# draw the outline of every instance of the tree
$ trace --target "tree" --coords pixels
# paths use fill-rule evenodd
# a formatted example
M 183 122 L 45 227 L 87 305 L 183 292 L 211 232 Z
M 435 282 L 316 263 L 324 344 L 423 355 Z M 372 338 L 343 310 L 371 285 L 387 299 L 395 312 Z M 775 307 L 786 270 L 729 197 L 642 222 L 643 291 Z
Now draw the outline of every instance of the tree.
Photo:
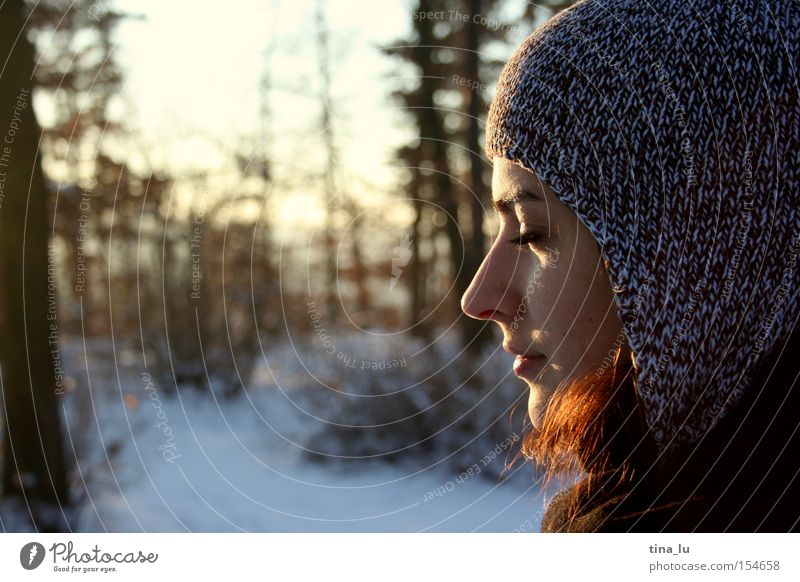
M 415 69 L 418 81 L 414 88 L 398 90 L 393 96 L 407 109 L 417 125 L 419 138 L 415 145 L 407 145 L 398 150 L 398 158 L 409 168 L 408 197 L 414 200 L 413 247 L 409 280 L 411 295 L 411 324 L 417 324 L 422 318 L 426 273 L 428 267 L 419 253 L 427 221 L 436 221 L 435 237 L 443 230 L 448 243 L 452 287 L 450 299 L 465 345 L 477 352 L 487 337 L 484 323 L 459 315 L 458 305 L 485 253 L 486 244 L 483 226 L 488 194 L 486 175 L 488 167 L 482 155 L 481 134 L 485 103 L 482 91 L 486 84 L 483 80 L 498 71 L 500 63 L 484 57 L 482 52 L 485 45 L 494 40 L 503 40 L 507 30 L 500 27 L 491 28 L 473 20 L 472 16 L 488 16 L 492 6 L 483 0 L 420 0 L 414 14 L 439 14 L 439 18 L 413 18 L 412 36 L 384 50 L 388 54 L 400 58 Z M 437 221 L 431 205 L 441 208 L 445 217 Z
M 59 396 L 63 394 L 56 365 L 58 354 L 58 329 L 55 323 L 55 293 L 49 265 L 47 206 L 45 183 L 39 156 L 40 129 L 32 105 L 34 52 L 28 40 L 25 6 L 22 0 L 8 0 L 0 20 L 0 41 L 5 63 L 0 74 L 0 117 L 4 134 L 0 162 L 4 186 L 0 214 L 0 287 L 3 315 L 0 321 L 0 360 L 2 364 L 2 392 L 5 417 L 4 437 L 6 452 L 3 462 L 2 495 L 22 498 L 27 504 L 34 527 L 39 531 L 65 531 L 69 529 L 67 514 L 68 496 L 61 436 L 61 419 L 59 413 Z
M 51 107 L 40 148 L 46 177 L 52 180 L 54 232 L 69 254 L 70 285 L 63 290 L 63 297 L 71 308 L 61 314 L 65 328 L 92 334 L 109 328 L 108 290 L 99 283 L 99 274 L 114 263 L 111 256 L 105 257 L 85 241 L 96 238 L 105 243 L 110 234 L 111 215 L 127 204 L 132 191 L 120 177 L 132 174 L 106 152 L 106 142 L 122 135 L 123 131 L 110 114 L 112 104 L 119 94 L 123 76 L 117 60 L 112 35 L 121 18 L 133 18 L 110 9 L 107 3 L 93 0 L 45 0 L 31 5 L 30 26 L 37 36 L 37 50 L 35 76 L 37 91 Z M 126 232 L 123 224 L 117 221 L 114 239 L 135 243 L 136 232 Z M 82 321 L 67 316 L 71 313 L 82 314 Z M 97 247 L 110 249 L 113 245 L 100 243 Z
M 327 26 L 323 2 L 318 0 L 315 13 L 317 38 L 318 65 L 321 84 L 319 96 L 321 104 L 321 131 L 324 137 L 326 164 L 323 172 L 326 213 L 324 239 L 325 267 L 327 291 L 325 301 L 328 320 L 333 324 L 339 319 L 338 299 L 335 293 L 338 286 L 338 279 L 341 273 L 336 264 L 338 242 L 336 218 L 340 209 L 351 219 L 350 267 L 349 272 L 356 284 L 358 309 L 363 312 L 367 310 L 369 301 L 366 279 L 366 271 L 361 250 L 361 233 L 362 221 L 359 205 L 340 185 L 337 179 L 339 172 L 339 153 L 333 125 L 335 112 L 332 104 L 330 52 Z
M 491 57 L 487 47 L 494 42 L 519 44 L 522 39 L 512 36 L 518 31 L 533 28 L 553 14 L 573 4 L 575 0 L 548 0 L 543 3 L 524 5 L 513 23 L 503 21 L 503 9 L 511 3 L 483 0 L 420 0 L 412 11 L 412 35 L 383 50 L 412 66 L 418 77 L 417 85 L 396 91 L 393 96 L 406 108 L 418 127 L 418 141 L 399 149 L 396 156 L 409 169 L 406 184 L 407 197 L 414 200 L 413 245 L 408 281 L 410 293 L 410 322 L 419 333 L 426 334 L 425 328 L 417 324 L 424 320 L 424 311 L 427 273 L 433 266 L 424 262 L 420 252 L 427 231 L 432 231 L 435 238 L 443 230 L 448 243 L 452 284 L 451 297 L 464 343 L 470 351 L 477 354 L 489 336 L 486 324 L 460 315 L 456 306 L 485 255 L 487 243 L 483 227 L 488 210 L 488 174 L 491 169 L 482 155 L 482 127 L 487 105 L 486 88 L 497 78 L 505 60 Z M 444 211 L 447 219 L 435 221 L 438 228 L 430 229 L 426 223 L 437 217 L 430 209 L 433 203 Z

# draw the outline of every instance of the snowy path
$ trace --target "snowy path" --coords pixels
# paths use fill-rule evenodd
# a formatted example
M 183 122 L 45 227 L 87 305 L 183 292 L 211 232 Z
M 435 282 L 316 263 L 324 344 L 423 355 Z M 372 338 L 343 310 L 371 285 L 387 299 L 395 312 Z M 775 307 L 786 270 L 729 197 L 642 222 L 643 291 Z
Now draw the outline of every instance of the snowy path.
M 246 399 L 218 404 L 213 398 L 189 392 L 178 400 L 160 399 L 161 421 L 152 402 L 142 398 L 135 407 L 116 406 L 103 411 L 103 435 L 106 442 L 115 439 L 124 444 L 113 463 L 117 484 L 111 476 L 84 508 L 80 522 L 81 531 L 238 531 L 321 532 L 513 531 L 518 528 L 537 532 L 544 500 L 530 477 L 530 468 L 517 469 L 527 474 L 497 485 L 479 475 L 460 481 L 442 465 L 421 472 L 380 462 L 347 472 L 335 465 L 309 462 L 290 441 L 301 434 L 303 418 L 297 409 L 278 390 L 264 389 L 252 393 L 250 402 Z M 173 437 L 168 442 L 162 430 L 168 425 Z

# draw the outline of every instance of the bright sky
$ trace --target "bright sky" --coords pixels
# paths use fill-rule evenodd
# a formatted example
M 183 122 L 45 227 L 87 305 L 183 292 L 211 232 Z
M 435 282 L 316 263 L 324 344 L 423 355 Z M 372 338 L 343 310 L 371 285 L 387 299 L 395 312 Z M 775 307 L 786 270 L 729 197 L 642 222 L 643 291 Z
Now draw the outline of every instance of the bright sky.
M 116 4 L 121 10 L 145 16 L 145 20 L 131 20 L 118 27 L 119 59 L 126 73 L 126 93 L 135 115 L 130 123 L 141 131 L 152 161 L 179 174 L 205 170 L 226 170 L 214 142 L 232 145 L 259 132 L 259 85 L 263 68 L 271 63 L 273 86 L 269 99 L 273 115 L 271 151 L 278 179 L 302 183 L 302 171 L 319 172 L 324 159 L 321 147 L 319 84 L 314 0 L 276 1 L 237 0 L 224 5 L 183 0 L 121 0 Z M 375 48 L 405 35 L 410 19 L 403 2 L 366 3 L 353 0 L 338 0 L 327 4 L 333 99 L 336 115 L 334 130 L 347 175 L 355 175 L 385 190 L 394 185 L 396 177 L 391 150 L 411 136 L 413 130 L 387 95 L 401 81 L 391 78 L 399 70 L 395 62 L 379 54 Z M 296 193 L 288 209 L 291 220 L 300 198 L 319 198 L 319 192 Z M 270 62 L 263 55 L 272 41 L 274 48 Z
M 326 159 L 321 128 L 320 80 L 317 47 L 316 0 L 231 0 L 225 4 L 184 0 L 114 0 L 114 7 L 123 12 L 144 17 L 125 20 L 117 29 L 117 58 L 125 73 L 125 114 L 152 166 L 167 169 L 179 185 L 175 211 L 185 210 L 198 193 L 180 182 L 181 178 L 208 172 L 214 176 L 214 185 L 206 189 L 210 196 L 233 196 L 242 173 L 220 152 L 251 143 L 250 149 L 261 147 L 260 86 L 263 70 L 268 67 L 273 85 L 268 97 L 272 116 L 268 147 L 278 185 L 268 207 L 275 225 L 288 231 L 303 225 L 320 225 L 324 215 L 320 176 Z M 411 212 L 397 212 L 398 169 L 393 154 L 396 147 L 414 138 L 416 132 L 409 118 L 388 95 L 398 87 L 415 85 L 414 70 L 376 50 L 408 36 L 414 0 L 331 0 L 325 3 L 331 60 L 332 98 L 335 113 L 333 129 L 341 160 L 342 180 L 351 195 L 367 207 L 384 206 L 383 218 L 405 223 Z M 510 43 L 523 41 L 526 30 L 513 34 Z M 130 164 L 137 164 L 136 152 L 125 152 Z M 510 7 L 521 10 L 526 3 L 521 0 Z M 503 25 L 516 22 L 509 13 Z

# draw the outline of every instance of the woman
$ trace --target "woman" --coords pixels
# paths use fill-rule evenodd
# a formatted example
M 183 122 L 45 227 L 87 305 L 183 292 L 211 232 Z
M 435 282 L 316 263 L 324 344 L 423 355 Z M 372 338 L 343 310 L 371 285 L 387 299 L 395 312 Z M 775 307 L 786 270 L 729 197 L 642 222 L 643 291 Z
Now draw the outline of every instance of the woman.
M 721 1 L 663 2 L 584 0 L 550 20 L 524 42 L 504 68 L 488 115 L 485 149 L 493 164 L 492 201 L 501 229 L 461 303 L 468 316 L 495 322 L 504 332 L 503 348 L 515 355 L 514 372 L 530 386 L 529 415 L 533 426 L 521 452 L 546 464 L 551 477 L 579 471 L 582 478 L 548 503 L 541 531 L 790 531 L 800 529 L 800 423 L 797 322 L 800 315 L 800 109 L 798 103 L 800 8 L 796 2 Z

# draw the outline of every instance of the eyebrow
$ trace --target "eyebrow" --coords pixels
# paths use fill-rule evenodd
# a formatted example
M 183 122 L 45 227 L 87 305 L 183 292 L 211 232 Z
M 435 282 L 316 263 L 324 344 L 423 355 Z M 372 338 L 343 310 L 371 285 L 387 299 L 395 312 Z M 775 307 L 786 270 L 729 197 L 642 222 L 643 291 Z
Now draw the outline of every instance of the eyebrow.
M 543 200 L 541 196 L 525 189 L 519 189 L 491 201 L 492 207 L 499 213 L 511 213 L 514 204 L 526 201 L 541 201 Z

